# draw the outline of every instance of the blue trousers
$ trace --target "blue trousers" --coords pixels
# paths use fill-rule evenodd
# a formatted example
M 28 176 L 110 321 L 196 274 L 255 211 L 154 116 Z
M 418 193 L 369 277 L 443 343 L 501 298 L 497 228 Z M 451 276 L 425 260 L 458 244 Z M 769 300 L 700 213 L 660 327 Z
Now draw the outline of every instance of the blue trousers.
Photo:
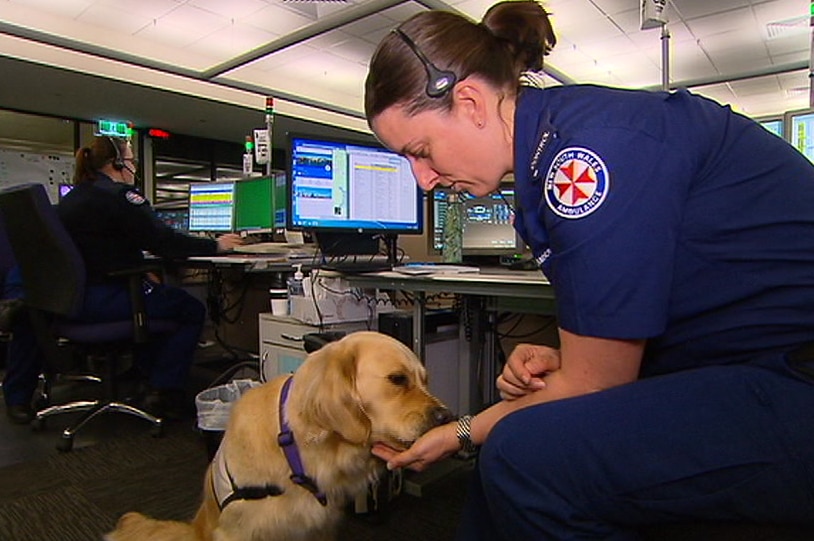
M 149 379 L 150 385 L 155 389 L 184 389 L 205 319 L 205 307 L 201 302 L 182 289 L 149 282 L 145 290 L 145 309 L 148 319 L 161 319 L 172 320 L 178 323 L 179 327 L 174 333 L 152 336 L 150 342 L 138 350 L 135 359 L 136 364 Z M 87 288 L 83 307 L 78 319 L 87 322 L 101 322 L 116 319 L 129 319 L 131 315 L 131 305 L 127 285 L 95 285 Z
M 808 523 L 814 522 L 814 384 L 799 376 L 779 356 L 758 366 L 743 365 L 710 367 L 645 379 L 609 390 L 532 407 L 510 414 L 494 427 L 481 451 L 457 536 L 457 540 L 635 540 L 637 527 L 654 523 L 697 520 Z

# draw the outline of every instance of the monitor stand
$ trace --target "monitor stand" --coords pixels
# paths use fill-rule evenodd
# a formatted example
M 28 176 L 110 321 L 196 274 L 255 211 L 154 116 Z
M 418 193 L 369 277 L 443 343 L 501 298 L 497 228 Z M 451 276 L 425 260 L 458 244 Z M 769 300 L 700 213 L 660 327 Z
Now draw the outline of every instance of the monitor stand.
M 392 269 L 393 265 L 391 261 L 394 256 L 389 255 L 389 245 L 387 259 L 375 257 L 380 253 L 380 234 L 349 232 L 315 232 L 316 241 L 322 254 L 328 260 L 320 267 L 324 269 L 350 273 L 373 272 Z

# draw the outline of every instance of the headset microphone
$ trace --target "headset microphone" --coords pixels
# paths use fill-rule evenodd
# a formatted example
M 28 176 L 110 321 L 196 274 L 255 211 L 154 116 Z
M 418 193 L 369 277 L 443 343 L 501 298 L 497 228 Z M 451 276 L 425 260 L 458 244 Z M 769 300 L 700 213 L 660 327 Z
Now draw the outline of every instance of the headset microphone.
M 454 72 L 437 68 L 423 53 L 413 41 L 400 28 L 396 28 L 392 31 L 399 36 L 402 40 L 414 53 L 423 65 L 427 73 L 428 79 L 426 90 L 426 94 L 430 97 L 434 98 L 441 97 L 449 91 L 457 82 L 457 77 Z
M 109 136 L 107 137 L 114 149 L 115 153 L 115 157 L 112 162 L 113 168 L 118 171 L 125 169 L 126 165 L 122 157 L 121 151 L 115 141 L 112 137 Z

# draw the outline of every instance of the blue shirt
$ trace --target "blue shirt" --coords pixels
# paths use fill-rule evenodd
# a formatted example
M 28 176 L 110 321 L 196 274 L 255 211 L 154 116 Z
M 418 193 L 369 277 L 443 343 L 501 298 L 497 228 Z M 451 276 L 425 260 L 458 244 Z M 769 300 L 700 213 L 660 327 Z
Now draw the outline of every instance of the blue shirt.
M 592 86 L 568 86 L 543 90 L 526 88 L 518 99 L 515 132 L 516 227 L 532 248 L 555 291 L 560 327 L 576 334 L 616 339 L 648 339 L 642 374 L 663 373 L 701 365 L 745 362 L 814 339 L 814 167 L 799 152 L 755 122 L 712 101 L 683 91 L 672 93 L 622 90 Z

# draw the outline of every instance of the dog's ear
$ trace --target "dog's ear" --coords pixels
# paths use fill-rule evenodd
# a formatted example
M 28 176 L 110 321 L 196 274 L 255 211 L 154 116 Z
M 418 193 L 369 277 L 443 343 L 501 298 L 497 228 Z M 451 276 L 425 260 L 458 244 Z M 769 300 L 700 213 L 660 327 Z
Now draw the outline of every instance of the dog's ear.
M 311 354 L 295 374 L 294 386 L 297 390 L 298 414 L 308 426 L 339 434 L 343 439 L 355 444 L 363 444 L 367 442 L 371 429 L 370 421 L 363 411 L 355 385 L 357 365 L 357 347 L 344 341 L 340 341 L 328 344 L 319 350 Z

